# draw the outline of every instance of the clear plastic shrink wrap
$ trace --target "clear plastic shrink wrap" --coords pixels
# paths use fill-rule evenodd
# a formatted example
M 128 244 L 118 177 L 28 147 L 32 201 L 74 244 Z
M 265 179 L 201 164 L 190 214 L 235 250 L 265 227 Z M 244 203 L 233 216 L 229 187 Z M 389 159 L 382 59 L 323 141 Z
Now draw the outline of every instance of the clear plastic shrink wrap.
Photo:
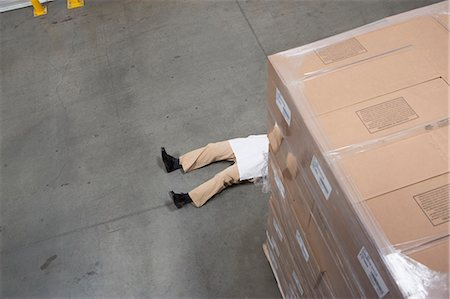
M 267 240 L 264 247 L 284 298 L 314 297 L 319 298 L 343 297 L 364 298 L 449 298 L 449 246 L 450 242 L 449 179 L 449 25 L 449 10 L 447 1 L 398 15 L 304 46 L 269 56 L 268 102 L 269 170 L 268 178 L 272 192 L 267 227 Z

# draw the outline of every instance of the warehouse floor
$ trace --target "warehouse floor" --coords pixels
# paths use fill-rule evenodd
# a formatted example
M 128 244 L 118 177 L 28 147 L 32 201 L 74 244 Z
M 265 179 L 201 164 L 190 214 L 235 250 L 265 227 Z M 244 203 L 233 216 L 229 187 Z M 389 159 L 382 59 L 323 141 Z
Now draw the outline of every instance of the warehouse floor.
M 84 8 L 68 11 L 65 1 L 57 0 L 49 5 L 49 15 L 33 19 L 31 8 L 1 14 L 1 165 L 1 298 L 145 298 L 215 298 L 276 298 L 281 296 L 262 250 L 268 196 L 259 185 L 243 184 L 224 191 L 199 210 L 191 206 L 175 210 L 168 197 L 168 190 L 186 191 L 212 176 L 229 164 L 218 163 L 189 174 L 164 173 L 159 156 L 160 147 L 165 146 L 169 152 L 179 154 L 210 142 L 265 132 L 265 103 L 266 55 L 311 42 L 398 13 L 439 1 L 215 1 L 87 1 Z

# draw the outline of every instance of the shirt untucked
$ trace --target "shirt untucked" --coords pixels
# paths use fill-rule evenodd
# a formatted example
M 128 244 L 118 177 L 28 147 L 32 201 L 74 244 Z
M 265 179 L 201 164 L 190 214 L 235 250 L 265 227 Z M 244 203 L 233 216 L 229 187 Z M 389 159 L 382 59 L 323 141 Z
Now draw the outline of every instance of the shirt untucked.
M 229 140 L 229 142 L 236 158 L 236 163 L 238 167 L 240 178 L 240 180 L 247 180 L 264 176 L 267 174 L 267 158 L 269 147 L 269 142 L 266 134 L 262 135 L 251 135 L 246 138 L 237 138 Z

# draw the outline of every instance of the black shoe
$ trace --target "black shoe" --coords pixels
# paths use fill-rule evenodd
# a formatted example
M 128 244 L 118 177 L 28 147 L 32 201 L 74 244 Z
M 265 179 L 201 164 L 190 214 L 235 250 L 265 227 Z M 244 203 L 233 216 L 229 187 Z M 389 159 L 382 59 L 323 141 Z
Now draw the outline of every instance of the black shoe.
M 161 150 L 162 159 L 163 161 L 167 172 L 171 172 L 173 171 L 181 168 L 181 166 L 179 163 L 179 159 L 167 154 L 164 147 L 162 147 Z
M 175 205 L 178 209 L 182 208 L 185 204 L 190 203 L 193 201 L 187 193 L 175 193 L 172 191 L 170 191 L 169 194 Z

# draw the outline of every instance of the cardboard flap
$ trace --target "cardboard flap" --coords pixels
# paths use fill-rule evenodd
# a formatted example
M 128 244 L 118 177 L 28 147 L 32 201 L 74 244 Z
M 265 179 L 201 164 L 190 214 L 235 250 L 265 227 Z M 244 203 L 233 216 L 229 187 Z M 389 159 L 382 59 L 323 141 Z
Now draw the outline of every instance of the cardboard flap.
M 271 150 L 272 148 L 273 153 L 277 153 L 283 139 L 283 135 L 277 123 L 276 122 L 273 128 L 268 134 L 269 143 Z

